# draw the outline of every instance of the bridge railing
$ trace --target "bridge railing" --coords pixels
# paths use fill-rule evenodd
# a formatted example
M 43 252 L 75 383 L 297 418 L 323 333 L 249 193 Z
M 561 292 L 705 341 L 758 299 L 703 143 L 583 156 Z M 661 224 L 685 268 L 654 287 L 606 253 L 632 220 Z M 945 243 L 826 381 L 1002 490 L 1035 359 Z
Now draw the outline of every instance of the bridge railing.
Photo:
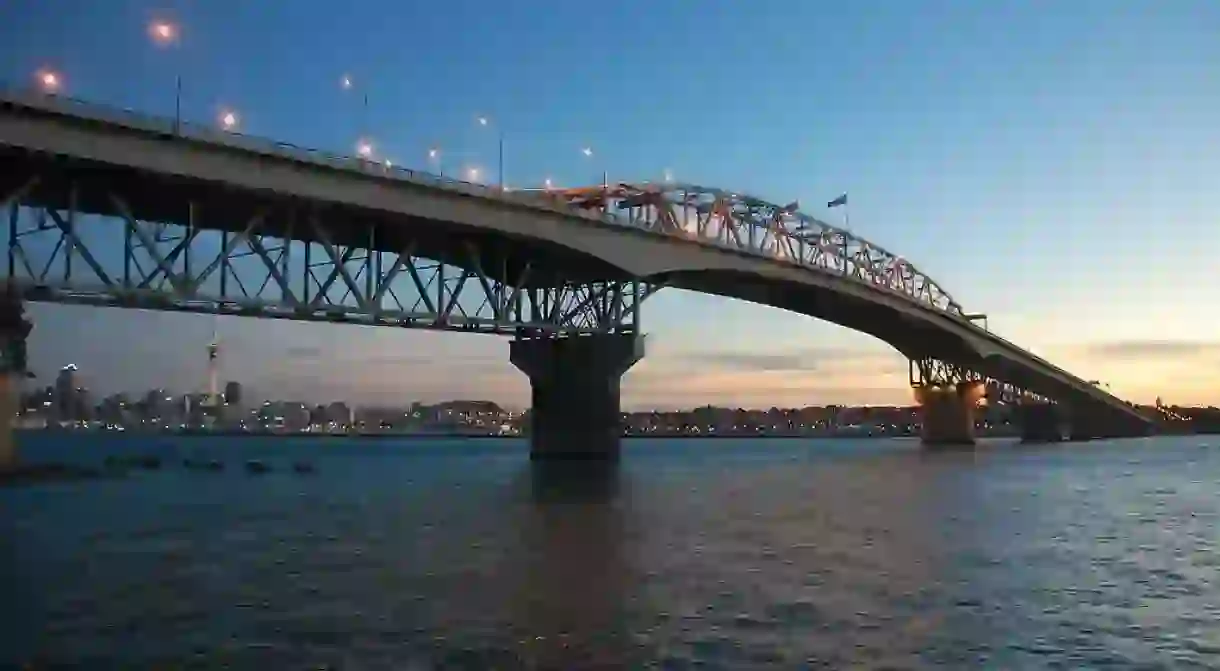
M 492 199 L 611 225 L 628 227 L 652 233 L 665 233 L 609 207 L 594 209 L 579 209 L 539 191 L 514 191 L 498 186 L 489 186 L 395 165 L 361 156 L 349 156 L 216 127 L 212 125 L 155 115 L 58 94 L 49 94 L 29 87 L 17 88 L 0 84 L 0 101 L 7 104 L 96 121 L 144 132 L 237 149 L 248 152 L 346 171 L 352 171 L 382 179 L 388 179 L 455 192 L 474 197 Z M 727 244 L 717 239 L 682 237 L 684 241 L 756 255 L 775 261 L 774 256 L 762 250 Z M 950 299 L 942 305 L 935 300 L 922 301 L 930 307 L 952 315 L 961 312 L 960 307 Z M 826 269 L 800 258 L 797 264 L 821 273 Z M 794 232 L 784 230 L 783 235 L 795 244 L 804 244 Z M 848 275 L 846 279 L 855 279 L 867 284 L 876 284 L 865 279 Z M 843 249 L 844 264 L 854 262 Z M 907 298 L 918 301 L 915 297 L 897 292 Z M 872 248 L 881 249 L 862 240 Z
M 229 147 L 245 151 L 384 178 L 461 192 L 473 196 L 498 199 L 585 218 L 614 220 L 613 216 L 603 217 L 574 212 L 529 192 L 523 192 L 477 183 L 404 167 L 366 157 L 346 155 L 221 128 L 206 124 L 156 115 L 58 94 L 50 94 L 26 87 L 11 87 L 0 83 L 0 103 L 97 121 L 134 130 Z

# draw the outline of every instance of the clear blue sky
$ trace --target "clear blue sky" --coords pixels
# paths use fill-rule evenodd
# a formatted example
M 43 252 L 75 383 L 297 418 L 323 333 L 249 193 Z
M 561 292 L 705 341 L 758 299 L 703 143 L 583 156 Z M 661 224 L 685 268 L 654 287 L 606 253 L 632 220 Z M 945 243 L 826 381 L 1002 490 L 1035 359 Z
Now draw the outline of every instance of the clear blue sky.
M 62 71 L 70 94 L 159 113 L 172 113 L 175 73 L 183 74 L 185 115 L 208 121 L 223 104 L 240 110 L 245 131 L 310 146 L 349 151 L 364 128 L 383 154 L 401 163 L 425 168 L 427 147 L 443 146 L 448 168 L 495 165 L 495 134 L 478 131 L 474 116 L 488 114 L 505 132 L 509 184 L 599 182 L 602 170 L 621 180 L 658 178 L 668 168 L 677 180 L 721 186 L 784 202 L 799 198 L 812 214 L 837 219 L 817 206 L 848 190 L 853 230 L 912 259 L 973 311 L 987 312 L 994 330 L 1132 398 L 1220 403 L 1220 291 L 1215 250 L 1220 249 L 1220 4 L 1210 0 L 945 1 L 863 0 L 852 2 L 626 0 L 614 3 L 462 0 L 422 3 L 358 0 L 340 4 L 319 2 L 11 0 L 0 5 L 0 77 L 24 84 L 40 66 Z M 652 354 L 626 380 L 628 405 L 684 405 L 709 402 L 755 405 L 905 401 L 905 368 L 883 343 L 779 310 L 666 291 L 644 307 Z M 507 363 L 507 344 L 487 337 L 229 320 L 223 322 L 226 376 L 244 380 L 257 392 L 377 402 L 481 395 L 521 405 L 528 386 Z M 39 374 L 74 360 L 95 389 L 142 388 L 159 381 L 185 389 L 201 385 L 210 318 L 40 306 L 34 356 Z M 182 24 L 182 42 L 170 53 L 152 48 L 145 30 L 157 16 Z M 368 110 L 338 86 L 345 72 L 369 98 Z

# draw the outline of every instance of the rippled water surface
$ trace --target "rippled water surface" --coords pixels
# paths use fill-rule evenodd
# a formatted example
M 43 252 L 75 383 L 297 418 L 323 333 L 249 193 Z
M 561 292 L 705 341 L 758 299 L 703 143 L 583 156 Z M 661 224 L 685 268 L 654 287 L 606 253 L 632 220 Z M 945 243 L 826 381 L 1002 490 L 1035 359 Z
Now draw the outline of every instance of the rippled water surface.
M 511 441 L 60 437 L 46 434 L 27 437 L 27 456 L 98 463 L 114 452 L 164 455 L 164 467 L 118 479 L 0 489 L 0 623 L 0 665 L 29 660 L 85 668 L 338 668 L 342 669 L 513 668 L 1220 668 L 1220 437 L 1166 438 L 1029 449 L 1001 444 L 972 454 L 926 454 L 904 441 L 630 441 L 617 473 L 531 468 L 523 445 Z M 226 462 L 224 473 L 185 471 L 181 460 L 197 456 Z M 267 461 L 275 472 L 250 476 L 240 466 L 253 457 Z M 314 463 L 313 476 L 290 472 L 296 459 Z

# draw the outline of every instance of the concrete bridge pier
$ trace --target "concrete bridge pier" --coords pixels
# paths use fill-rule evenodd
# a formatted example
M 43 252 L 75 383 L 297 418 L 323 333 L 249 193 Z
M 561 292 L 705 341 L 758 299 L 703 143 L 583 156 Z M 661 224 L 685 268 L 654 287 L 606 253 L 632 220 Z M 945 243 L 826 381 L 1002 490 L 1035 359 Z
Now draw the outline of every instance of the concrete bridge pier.
M 600 334 L 516 340 L 510 344 L 510 362 L 530 378 L 532 397 L 529 426 L 532 459 L 579 459 L 612 460 L 618 458 L 622 427 L 620 404 L 620 383 L 622 375 L 644 356 L 644 339 L 633 334 Z
M 26 340 L 32 328 L 32 323 L 25 317 L 22 303 L 10 287 L 0 295 L 0 473 L 17 470 L 19 466 L 19 456 L 14 434 L 14 427 L 19 409 L 23 380 L 27 377 Z
M 1074 442 L 1143 436 L 1149 434 L 1149 427 L 1135 425 L 1117 418 L 1095 413 L 1083 412 L 1071 416 L 1070 423 L 1069 440 Z
M 1063 417 L 1058 406 L 1052 403 L 1036 402 L 1032 401 L 1022 403 L 1017 406 L 1017 418 L 1020 425 L 1022 443 L 1051 443 L 1063 441 Z
M 14 435 L 14 426 L 19 408 L 19 402 L 21 390 L 20 378 L 17 373 L 5 371 L 0 373 L 0 473 L 16 470 L 19 464 L 19 458 Z
M 946 386 L 924 386 L 916 389 L 921 411 L 921 443 L 928 449 L 969 448 L 975 445 L 974 427 L 976 406 L 981 395 L 981 386 L 974 382 L 964 382 L 956 385 Z

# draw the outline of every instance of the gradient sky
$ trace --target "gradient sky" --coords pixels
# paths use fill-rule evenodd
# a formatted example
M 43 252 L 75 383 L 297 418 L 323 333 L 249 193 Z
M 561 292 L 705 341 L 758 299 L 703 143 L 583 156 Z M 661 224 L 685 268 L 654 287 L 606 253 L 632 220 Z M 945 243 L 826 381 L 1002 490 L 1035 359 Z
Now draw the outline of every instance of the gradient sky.
M 404 165 L 427 168 L 426 148 L 442 145 L 449 169 L 495 165 L 495 136 L 473 122 L 482 113 L 505 131 L 508 183 L 599 183 L 604 169 L 616 180 L 657 179 L 668 169 L 678 181 L 722 186 L 783 203 L 798 198 L 813 215 L 839 222 L 841 213 L 820 207 L 839 193 L 850 192 L 852 230 L 913 260 L 970 311 L 985 312 L 994 331 L 1135 401 L 1220 404 L 1220 220 L 1220 4 L 1212 0 L 947 1 L 625 0 L 620 2 L 451 0 L 423 3 L 382 0 L 259 2 L 244 0 L 11 0 L 0 4 L 0 77 L 24 85 L 41 66 L 62 71 L 71 95 L 172 115 L 175 72 L 184 77 L 183 115 L 209 121 L 223 105 L 239 109 L 246 132 L 348 153 L 365 127 L 385 155 Z M 623 382 L 627 407 L 726 404 L 751 406 L 910 402 L 904 361 L 879 341 L 815 320 L 759 306 L 668 290 L 644 304 L 650 354 Z M 221 321 L 225 377 L 244 381 L 253 395 L 384 403 L 480 396 L 520 406 L 528 401 L 528 382 L 507 363 L 507 343 L 495 337 L 235 319 Z M 213 318 L 39 305 L 32 359 L 41 377 L 72 361 L 94 389 L 201 388 Z M 182 42 L 170 53 L 150 46 L 146 25 L 159 16 L 182 24 Z M 370 105 L 338 86 L 348 72 Z

